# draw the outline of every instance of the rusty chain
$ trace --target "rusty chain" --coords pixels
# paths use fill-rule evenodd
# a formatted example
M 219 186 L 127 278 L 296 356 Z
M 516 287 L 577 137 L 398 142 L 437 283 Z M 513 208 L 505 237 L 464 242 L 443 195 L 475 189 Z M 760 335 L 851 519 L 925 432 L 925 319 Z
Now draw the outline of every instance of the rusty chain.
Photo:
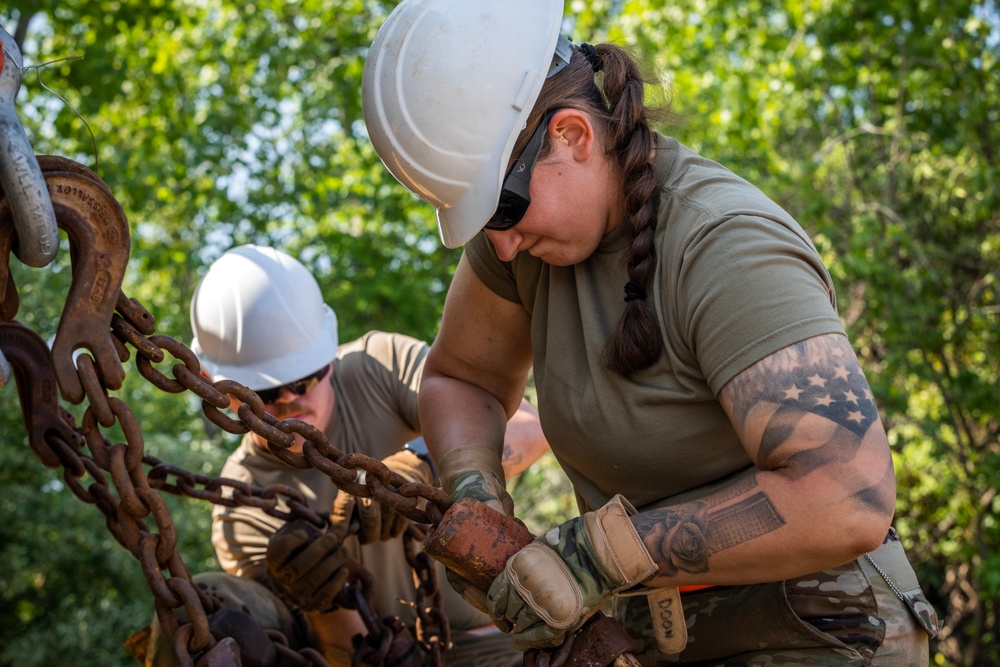
M 434 562 L 429 555 L 417 546 L 423 543 L 425 536 L 425 529 L 415 524 L 410 524 L 404 536 L 404 546 L 407 559 L 414 573 L 416 590 L 417 636 L 421 643 L 432 655 L 434 664 L 443 664 L 443 652 L 451 646 L 450 624 L 447 617 L 444 613 L 441 594 L 434 566 Z
M 325 434 L 306 422 L 296 419 L 280 420 L 265 411 L 263 402 L 252 390 L 233 380 L 210 381 L 201 374 L 200 364 L 191 349 L 169 336 L 158 334 L 147 337 L 123 318 L 116 318 L 113 328 L 115 337 L 132 345 L 137 351 L 136 367 L 144 378 L 164 392 L 177 393 L 187 390 L 201 397 L 203 411 L 207 418 L 222 429 L 234 434 L 243 434 L 252 431 L 266 440 L 271 453 L 289 466 L 297 469 L 316 468 L 328 476 L 337 488 L 359 497 L 376 498 L 413 522 L 436 525 L 453 501 L 439 488 L 417 482 L 412 482 L 387 467 L 378 459 L 362 454 L 346 454 L 331 445 Z M 166 351 L 180 362 L 171 367 L 173 378 L 169 378 L 152 365 L 164 361 Z M 238 421 L 221 412 L 230 405 L 230 396 L 238 401 Z M 296 433 L 305 439 L 301 455 L 290 452 Z M 360 469 L 367 473 L 363 484 L 356 481 Z M 421 510 L 419 500 L 426 500 L 426 506 Z
M 73 252 L 73 281 L 52 351 L 36 333 L 15 321 L 19 298 L 9 271 L 9 253 L 15 242 L 8 198 L 0 198 L 0 345 L 13 367 L 31 448 L 46 467 L 62 467 L 67 486 L 80 500 L 94 505 L 104 514 L 109 532 L 137 559 L 154 599 L 154 609 L 181 665 L 239 665 L 239 653 L 231 639 L 216 640 L 208 618 L 218 610 L 214 601 L 195 585 L 177 549 L 177 531 L 158 490 L 221 504 L 241 504 L 256 507 L 280 519 L 301 518 L 323 526 L 327 518 L 309 509 L 301 495 L 287 487 L 258 488 L 219 478 L 203 477 L 162 462 L 145 453 L 143 435 L 128 404 L 107 392 L 121 387 L 125 374 L 122 364 L 131 357 L 127 344 L 136 350 L 136 368 L 150 383 L 169 394 L 189 390 L 201 398 L 206 418 L 232 434 L 253 431 L 264 437 L 273 455 L 295 468 L 317 467 L 342 491 L 365 497 L 376 497 L 416 523 L 436 524 L 452 502 L 437 488 L 408 481 L 374 458 L 341 452 L 330 445 L 324 434 L 302 420 L 278 420 L 265 412 L 260 398 L 246 387 L 232 381 L 210 382 L 202 377 L 195 353 L 171 337 L 155 333 L 154 319 L 143 306 L 120 291 L 129 249 L 128 225 L 123 212 L 103 181 L 81 165 L 65 158 L 38 156 L 60 228 L 67 232 Z M 377 619 L 371 610 L 372 575 L 358 566 L 338 600 L 339 605 L 359 610 L 369 634 L 359 637 L 354 660 L 366 664 L 423 664 L 405 625 L 397 618 Z M 433 664 L 440 665 L 442 650 L 450 645 L 450 630 L 441 609 L 434 568 L 425 554 L 416 556 L 411 533 L 405 551 L 417 579 L 418 640 Z M 292 650 L 282 633 L 266 632 L 283 664 L 327 665 L 315 649 Z M 56 385 L 66 401 L 87 404 L 80 427 L 57 402 Z M 165 351 L 182 363 L 173 364 L 171 379 L 153 367 L 166 359 Z M 110 443 L 100 430 L 120 425 L 126 442 Z M 296 433 L 306 438 L 302 456 L 288 451 Z M 223 414 L 231 396 L 239 401 L 236 420 Z M 190 620 L 181 623 L 173 611 L 183 608 Z M 358 469 L 367 471 L 364 484 L 356 482 Z M 289 512 L 276 508 L 283 497 Z M 81 480 L 87 474 L 93 481 L 88 485 Z M 73 360 L 74 351 L 88 350 Z

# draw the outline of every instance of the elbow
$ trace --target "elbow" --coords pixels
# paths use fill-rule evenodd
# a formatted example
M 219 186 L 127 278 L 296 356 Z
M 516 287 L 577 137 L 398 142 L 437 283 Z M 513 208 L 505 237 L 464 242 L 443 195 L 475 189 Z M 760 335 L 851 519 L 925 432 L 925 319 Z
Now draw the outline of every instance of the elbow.
M 441 377 L 448 377 L 446 373 L 442 370 L 443 365 L 442 360 L 442 354 L 432 346 L 431 346 L 425 359 L 421 375 L 421 383 L 425 383 L 429 380 L 433 381 Z
M 831 475 L 824 478 L 824 484 L 817 485 L 824 490 L 813 497 L 813 516 L 825 516 L 827 529 L 825 537 L 819 537 L 841 563 L 847 562 L 879 548 L 884 542 L 894 517 L 896 500 L 896 483 L 891 461 L 886 457 L 885 464 L 839 470 L 837 475 Z
M 883 543 L 891 526 L 893 511 L 889 508 L 874 513 L 869 506 L 866 510 L 852 512 L 844 529 L 844 544 L 848 551 L 847 556 L 851 559 L 856 558 L 879 548 Z
M 868 525 L 863 529 L 859 529 L 853 536 L 852 543 L 854 552 L 852 556 L 855 558 L 867 553 L 874 551 L 882 546 L 888 533 L 891 523 L 890 521 L 876 523 L 869 520 Z
M 896 495 L 895 477 L 890 466 L 888 471 L 877 481 L 867 488 L 856 492 L 853 498 L 851 517 L 851 522 L 859 555 L 875 550 L 882 545 L 891 526 L 895 511 Z
M 895 506 L 894 485 L 882 484 L 878 492 L 861 493 L 856 489 L 851 493 L 831 496 L 814 497 L 810 503 L 800 505 L 798 516 L 802 521 L 801 525 L 811 537 L 810 541 L 819 551 L 815 554 L 823 569 L 849 562 L 881 547 L 891 526 Z

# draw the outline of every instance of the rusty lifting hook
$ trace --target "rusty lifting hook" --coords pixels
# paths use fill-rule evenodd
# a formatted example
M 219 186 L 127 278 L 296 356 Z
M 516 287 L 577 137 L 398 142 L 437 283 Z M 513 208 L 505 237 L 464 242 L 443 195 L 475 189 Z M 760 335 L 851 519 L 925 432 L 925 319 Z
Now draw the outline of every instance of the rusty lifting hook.
M 54 156 L 38 156 L 38 162 L 59 227 L 65 230 L 69 239 L 73 278 L 51 353 L 56 377 L 63 399 L 78 405 L 86 395 L 73 358 L 75 350 L 85 348 L 91 353 L 101 379 L 107 388 L 119 389 L 124 381 L 125 371 L 110 330 L 112 316 L 121 295 L 120 290 L 130 253 L 130 235 L 126 216 L 109 189 L 97 175 L 82 165 L 66 158 Z M 14 241 L 10 196 L 0 202 L 0 320 L 12 320 L 17 311 L 19 299 L 10 271 L 9 257 Z

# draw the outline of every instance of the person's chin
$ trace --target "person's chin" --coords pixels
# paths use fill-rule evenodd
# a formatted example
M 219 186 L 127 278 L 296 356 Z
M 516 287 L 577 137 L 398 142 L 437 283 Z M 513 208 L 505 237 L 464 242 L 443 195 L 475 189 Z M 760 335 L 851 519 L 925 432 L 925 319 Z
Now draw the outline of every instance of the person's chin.
M 574 265 L 586 258 L 581 251 L 577 251 L 572 248 L 563 247 L 563 244 L 553 243 L 544 243 L 540 241 L 527 249 L 527 253 L 549 265 L 562 267 Z
M 580 259 L 566 256 L 559 253 L 544 253 L 535 256 L 540 260 L 545 263 L 552 266 L 563 267 L 571 266 L 581 261 Z

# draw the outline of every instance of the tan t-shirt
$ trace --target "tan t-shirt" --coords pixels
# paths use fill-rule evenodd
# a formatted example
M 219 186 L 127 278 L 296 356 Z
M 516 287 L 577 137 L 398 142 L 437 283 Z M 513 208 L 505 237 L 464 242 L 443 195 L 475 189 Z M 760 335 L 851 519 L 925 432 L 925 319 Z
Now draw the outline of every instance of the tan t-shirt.
M 793 218 L 752 185 L 716 163 L 703 158 L 671 138 L 659 137 L 655 164 L 661 188 L 659 217 L 655 234 L 656 267 L 646 290 L 659 322 L 666 348 L 655 365 L 627 379 L 604 368 L 600 361 L 603 348 L 624 307 L 629 231 L 623 225 L 607 235 L 590 258 L 569 267 L 551 266 L 523 252 L 508 263 L 500 261 L 485 234 L 478 234 L 466 247 L 466 254 L 477 276 L 497 295 L 524 306 L 530 314 L 534 372 L 541 425 L 554 453 L 573 484 L 583 512 L 603 505 L 618 492 L 640 509 L 706 493 L 708 485 L 752 466 L 717 398 L 722 387 L 738 373 L 777 350 L 816 335 L 844 332 L 836 311 L 833 284 L 811 241 Z
M 326 434 L 332 446 L 346 453 L 358 453 L 381 459 L 399 451 L 404 444 L 420 434 L 417 394 L 428 345 L 404 335 L 370 332 L 357 340 L 340 346 L 330 379 L 335 393 L 335 410 Z M 266 551 L 269 538 L 284 522 L 253 507 L 214 507 L 212 539 L 220 563 L 225 571 L 266 582 Z M 300 490 L 312 510 L 329 513 L 338 490 L 325 474 L 313 468 L 295 470 L 253 444 L 247 435 L 223 467 L 221 476 L 262 487 L 282 484 Z M 401 538 L 360 547 L 353 536 L 347 545 L 375 578 L 375 611 L 379 616 L 396 615 L 411 626 L 416 621 L 412 607 L 398 602 L 400 598 L 412 603 L 415 597 L 412 571 L 406 560 Z M 446 612 L 453 628 L 460 630 L 490 624 L 489 618 L 460 599 L 446 582 L 442 565 L 437 570 Z M 278 509 L 288 511 L 287 505 L 281 501 Z

